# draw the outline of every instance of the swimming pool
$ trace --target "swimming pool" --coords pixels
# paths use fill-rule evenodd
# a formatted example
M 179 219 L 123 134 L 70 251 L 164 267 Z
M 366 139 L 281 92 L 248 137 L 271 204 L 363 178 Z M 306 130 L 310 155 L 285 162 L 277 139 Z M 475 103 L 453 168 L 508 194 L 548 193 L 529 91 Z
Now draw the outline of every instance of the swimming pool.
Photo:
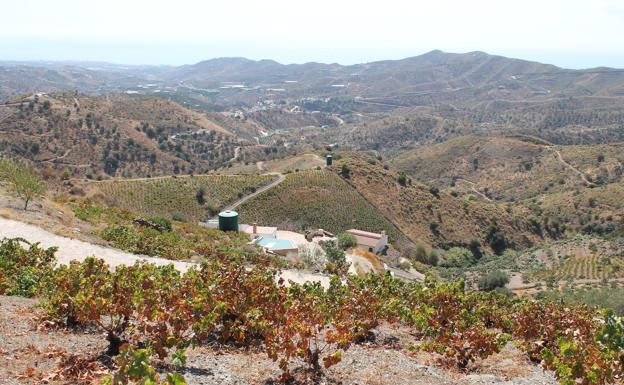
M 279 239 L 271 237 L 265 237 L 267 236 L 259 238 L 255 243 L 270 250 L 282 250 L 297 249 L 297 246 L 292 241 L 283 239 Z

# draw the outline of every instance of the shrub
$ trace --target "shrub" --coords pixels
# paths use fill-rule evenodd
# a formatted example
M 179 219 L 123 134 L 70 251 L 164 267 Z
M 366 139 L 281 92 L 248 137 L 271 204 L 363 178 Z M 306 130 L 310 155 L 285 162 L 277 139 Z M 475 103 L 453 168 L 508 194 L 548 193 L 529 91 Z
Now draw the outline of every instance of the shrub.
M 527 219 L 527 221 L 528 225 L 531 231 L 536 234 L 541 235 L 542 235 L 542 228 L 541 224 L 537 218 L 533 216 L 532 216 Z
M 406 186 L 407 182 L 407 177 L 405 173 L 404 172 L 400 172 L 398 176 L 398 183 L 402 186 Z
M 460 247 L 453 247 L 448 250 L 446 259 L 441 263 L 441 266 L 446 267 L 468 267 L 474 263 L 474 257 L 472 252 L 468 249 Z
M 195 196 L 196 198 L 197 203 L 200 205 L 204 205 L 206 202 L 205 198 L 205 194 L 206 192 L 204 187 L 202 185 L 197 191 Z
M 350 168 L 347 164 L 343 164 L 341 168 L 341 175 L 345 178 L 349 178 L 350 176 L 351 169 Z
M 505 273 L 499 270 L 496 270 L 480 278 L 478 285 L 479 289 L 483 291 L 491 291 L 497 288 L 501 288 L 505 287 L 505 285 L 509 283 L 509 276 Z
M 172 231 L 172 225 L 171 221 L 164 217 L 160 216 L 157 216 L 149 218 L 149 221 L 160 226 L 165 231 Z
M 439 257 L 436 251 L 434 250 L 433 250 L 429 253 L 428 260 L 428 264 L 432 266 L 437 266 L 439 261 Z
M 323 271 L 326 265 L 327 261 L 326 257 L 322 249 L 314 245 L 306 244 L 299 247 L 298 254 L 304 264 L 306 268 L 316 271 Z
M 357 246 L 357 239 L 354 235 L 347 233 L 341 233 L 337 235 L 338 246 L 343 249 L 347 249 L 352 248 Z
M 488 226 L 486 233 L 486 240 L 494 252 L 499 255 L 503 253 L 508 246 L 506 238 L 504 234 L 500 228 L 497 223 L 493 223 Z
M 34 296 L 51 275 L 54 267 L 55 261 L 54 253 L 56 252 L 57 248 L 42 249 L 38 243 L 31 244 L 23 239 L 19 238 L 14 239 L 5 239 L 0 242 L 0 294 L 17 295 L 28 297 Z M 28 248 L 23 248 L 22 244 L 28 245 Z
M 346 262 L 345 251 L 339 248 L 335 241 L 327 241 L 322 244 L 323 249 L 325 252 L 327 260 L 326 266 L 326 270 L 331 273 L 342 274 L 346 274 L 350 265 Z

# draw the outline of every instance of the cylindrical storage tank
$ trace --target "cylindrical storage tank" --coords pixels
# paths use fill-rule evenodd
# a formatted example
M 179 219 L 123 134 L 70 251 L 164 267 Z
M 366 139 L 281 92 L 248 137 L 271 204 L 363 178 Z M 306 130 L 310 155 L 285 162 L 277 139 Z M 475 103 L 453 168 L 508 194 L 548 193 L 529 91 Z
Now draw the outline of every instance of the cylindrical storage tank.
M 331 166 L 333 161 L 333 156 L 331 155 L 327 155 L 326 158 L 326 164 L 327 166 Z
M 224 231 L 238 231 L 238 213 L 235 211 L 224 211 L 218 214 L 218 218 L 219 226 L 219 230 Z

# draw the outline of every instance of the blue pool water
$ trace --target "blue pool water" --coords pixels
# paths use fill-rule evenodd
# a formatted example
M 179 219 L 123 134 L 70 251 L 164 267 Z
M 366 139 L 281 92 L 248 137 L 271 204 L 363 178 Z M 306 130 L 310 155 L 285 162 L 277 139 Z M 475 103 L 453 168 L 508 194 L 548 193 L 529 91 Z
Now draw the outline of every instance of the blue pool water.
M 289 240 L 279 239 L 271 237 L 263 237 L 256 241 L 256 245 L 257 244 L 266 248 L 270 250 L 296 249 L 297 247 L 293 242 Z

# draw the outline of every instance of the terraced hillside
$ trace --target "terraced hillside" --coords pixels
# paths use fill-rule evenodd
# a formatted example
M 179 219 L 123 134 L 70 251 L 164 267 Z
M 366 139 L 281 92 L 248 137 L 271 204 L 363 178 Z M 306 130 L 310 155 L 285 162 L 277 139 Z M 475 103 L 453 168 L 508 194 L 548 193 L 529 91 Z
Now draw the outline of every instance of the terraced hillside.
M 467 245 L 474 241 L 480 242 L 485 251 L 491 247 L 500 251 L 507 247 L 525 247 L 541 241 L 549 235 L 536 233 L 527 222 L 528 210 L 522 207 L 509 207 L 479 199 L 472 195 L 462 197 L 432 188 L 408 178 L 402 179 L 399 173 L 370 155 L 362 153 L 345 153 L 343 158 L 335 162 L 334 170 L 341 171 L 344 165 L 351 170 L 346 181 L 353 186 L 387 218 L 392 218 L 394 224 L 404 232 L 413 241 L 430 245 L 444 247 L 455 245 Z
M 0 107 L 0 152 L 7 155 L 32 160 L 39 168 L 60 171 L 67 169 L 71 175 L 93 178 L 124 177 L 143 177 L 161 175 L 201 173 L 230 161 L 235 155 L 235 148 L 245 144 L 225 129 L 209 120 L 207 116 L 190 110 L 171 102 L 155 98 L 135 98 L 123 96 L 88 97 L 71 93 L 27 98 L 21 103 Z
M 545 263 L 545 268 L 536 274 L 536 278 L 543 279 L 554 277 L 557 281 L 572 280 L 598 280 L 624 278 L 624 253 L 622 249 L 624 242 L 616 239 L 610 240 L 585 235 L 566 240 L 543 245 L 535 250 L 526 251 Z
M 284 173 L 315 169 L 318 167 L 324 167 L 326 161 L 316 154 L 303 154 L 301 155 L 291 156 L 283 158 L 266 161 L 254 162 L 242 162 L 234 164 L 230 167 L 225 167 L 216 171 L 229 174 L 254 174 L 272 172 Z
M 193 222 L 203 220 L 212 215 L 221 208 L 260 187 L 273 181 L 276 177 L 272 175 L 248 175 L 244 176 L 228 175 L 206 175 L 202 176 L 166 177 L 149 179 L 121 180 L 94 182 L 93 185 L 104 195 L 106 202 L 114 206 L 150 215 L 156 215 Z
M 604 184 L 622 181 L 624 155 L 624 146 L 620 143 L 605 145 L 563 146 L 552 146 L 525 138 L 464 136 L 455 138 L 436 145 L 423 147 L 401 153 L 392 162 L 394 166 L 419 180 L 444 188 L 450 188 L 461 193 L 473 193 L 477 191 L 493 199 L 506 200 L 520 200 L 555 192 L 563 192 L 596 184 Z
M 284 182 L 238 207 L 243 222 L 256 222 L 263 225 L 272 225 L 295 230 L 301 230 L 313 228 L 321 228 L 335 233 L 353 228 L 377 232 L 384 230 L 388 232 L 391 242 L 396 242 L 402 238 L 400 232 L 373 206 L 354 189 L 337 175 L 331 172 L 322 170 L 311 170 L 288 174 Z

